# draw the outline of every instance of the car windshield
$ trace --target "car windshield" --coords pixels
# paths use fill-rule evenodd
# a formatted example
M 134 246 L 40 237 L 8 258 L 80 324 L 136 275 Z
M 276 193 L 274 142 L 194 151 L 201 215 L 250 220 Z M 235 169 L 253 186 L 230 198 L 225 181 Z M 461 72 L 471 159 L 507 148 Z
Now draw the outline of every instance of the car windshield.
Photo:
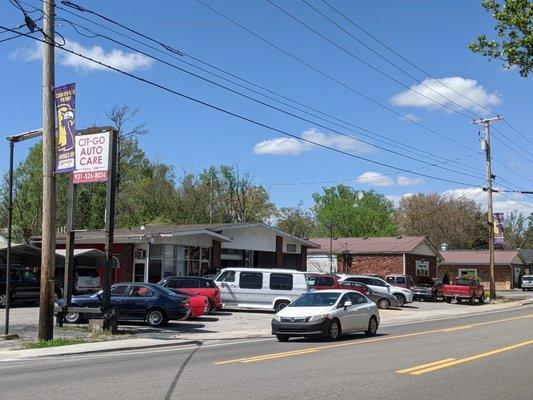
M 166 287 L 162 286 L 159 286 L 158 289 L 162 292 L 168 295 L 175 296 L 178 294 L 174 292 Z
M 455 285 L 464 286 L 474 286 L 476 285 L 476 281 L 472 279 L 468 279 L 460 278 L 453 281 L 454 286 Z
M 341 293 L 319 292 L 311 292 L 303 295 L 292 303 L 291 302 L 290 307 L 318 307 L 331 306 L 335 304 Z
M 99 274 L 97 269 L 96 268 L 84 267 L 78 267 L 76 270 L 78 276 L 89 277 L 99 277 Z
M 528 282 L 533 282 L 533 276 L 524 276 L 523 279 L 523 281 Z

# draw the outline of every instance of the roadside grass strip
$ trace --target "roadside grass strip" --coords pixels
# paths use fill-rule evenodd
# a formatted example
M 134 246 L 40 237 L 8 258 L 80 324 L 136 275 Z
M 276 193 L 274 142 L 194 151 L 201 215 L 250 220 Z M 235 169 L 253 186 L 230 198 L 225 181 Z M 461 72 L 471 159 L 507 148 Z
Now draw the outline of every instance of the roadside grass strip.
M 446 368 L 466 363 L 495 355 L 530 345 L 533 345 L 533 339 L 512 345 L 508 345 L 504 347 L 490 351 L 467 357 L 459 359 L 447 359 L 438 361 L 433 363 L 425 364 L 402 370 L 396 371 L 398 374 L 406 373 L 410 375 L 420 375 Z
M 236 359 L 224 360 L 216 362 L 213 365 L 224 365 L 238 363 L 247 363 L 263 361 L 316 353 L 325 350 L 349 346 L 359 345 L 384 341 L 388 341 L 425 335 L 439 333 L 448 333 L 475 327 L 523 319 L 533 318 L 533 314 L 530 314 L 521 316 L 466 325 L 460 325 L 452 327 L 416 332 L 398 335 L 377 337 L 370 339 L 358 339 L 317 347 L 307 348 L 296 350 L 259 355 Z M 444 360 L 446 361 L 455 362 L 451 360 Z

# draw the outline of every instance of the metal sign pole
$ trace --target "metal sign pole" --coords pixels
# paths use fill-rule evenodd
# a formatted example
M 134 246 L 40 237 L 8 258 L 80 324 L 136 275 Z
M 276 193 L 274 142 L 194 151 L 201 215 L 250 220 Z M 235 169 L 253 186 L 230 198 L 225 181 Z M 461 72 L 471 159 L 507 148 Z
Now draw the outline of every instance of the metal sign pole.
M 105 249 L 106 255 L 106 263 L 104 273 L 103 298 L 102 301 L 103 325 L 104 329 L 114 332 L 116 328 L 116 319 L 112 312 L 110 305 L 110 272 L 113 265 L 114 226 L 115 224 L 115 201 L 116 179 L 116 171 L 117 167 L 116 163 L 117 149 L 117 131 L 113 130 L 109 132 L 109 166 L 107 183 L 105 231 L 106 241 Z
M 9 177 L 8 210 L 8 228 L 7 235 L 6 274 L 5 293 L 6 297 L 5 310 L 5 336 L 9 335 L 9 322 L 10 300 L 10 278 L 11 256 L 12 230 L 13 197 L 13 167 L 14 145 L 14 141 L 8 138 L 10 151 L 9 166 Z
M 74 282 L 74 254 L 75 240 L 76 218 L 76 205 L 77 185 L 73 183 L 73 174 L 70 175 L 69 194 L 69 202 L 67 220 L 68 237 L 66 243 L 66 253 L 64 275 L 64 300 L 65 298 L 64 306 L 67 307 L 71 306 Z

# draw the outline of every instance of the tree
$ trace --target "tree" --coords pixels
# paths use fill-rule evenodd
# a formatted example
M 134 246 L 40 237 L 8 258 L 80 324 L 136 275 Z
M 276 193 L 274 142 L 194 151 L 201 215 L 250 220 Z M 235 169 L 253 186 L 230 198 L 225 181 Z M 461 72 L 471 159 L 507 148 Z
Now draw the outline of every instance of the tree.
M 487 38 L 485 34 L 478 35 L 476 42 L 468 44 L 469 49 L 475 53 L 479 53 L 490 59 L 501 59 L 504 63 L 504 67 L 508 69 L 515 66 L 519 68 L 520 76 L 527 77 L 533 66 L 533 3 L 528 0 L 505 0 L 504 4 L 500 4 L 495 0 L 482 0 L 482 6 L 489 12 L 491 12 L 496 21 L 497 40 L 491 40 Z
M 314 235 L 321 236 L 329 236 L 328 225 L 334 224 L 336 228 L 334 233 L 336 236 L 351 237 L 380 236 L 387 236 L 396 235 L 397 227 L 394 221 L 394 204 L 383 195 L 372 191 L 358 191 L 344 185 L 337 186 L 323 189 L 323 194 L 315 193 L 313 197 L 315 204 L 313 208 L 317 225 Z
M 397 213 L 397 220 L 402 234 L 412 236 L 427 236 L 431 242 L 438 246 L 443 243 L 447 244 L 449 248 L 458 248 L 467 249 L 484 247 L 488 245 L 487 220 L 479 205 L 473 200 L 464 197 L 456 198 L 449 196 L 437 194 L 418 194 L 411 196 L 403 197 L 400 201 Z
M 527 230 L 526 219 L 524 215 L 515 210 L 516 211 L 507 214 L 505 220 L 504 235 L 505 243 L 504 245 L 506 249 L 510 249 L 525 248 L 527 241 Z
M 302 205 L 301 201 L 296 207 L 282 207 L 275 212 L 277 220 L 276 225 L 279 229 L 299 237 L 309 237 L 315 227 L 315 222 L 311 213 L 309 210 L 302 210 Z

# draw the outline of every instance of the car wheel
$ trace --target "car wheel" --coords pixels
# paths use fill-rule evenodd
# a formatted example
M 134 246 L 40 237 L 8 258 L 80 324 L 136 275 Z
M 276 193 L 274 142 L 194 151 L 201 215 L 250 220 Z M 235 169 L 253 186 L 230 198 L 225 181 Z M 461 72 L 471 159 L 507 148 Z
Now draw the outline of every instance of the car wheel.
M 446 304 L 447 302 L 448 304 L 451 303 L 452 299 L 451 297 L 445 297 Z
M 398 307 L 400 307 L 404 306 L 406 300 L 404 296 L 400 294 L 395 294 L 394 297 L 395 295 L 398 305 Z
M 274 308 L 276 313 L 280 311 L 289 305 L 289 302 L 285 301 L 277 301 Z
M 390 301 L 387 299 L 383 298 L 378 300 L 377 305 L 379 309 L 388 309 L 390 306 Z
M 0 308 L 5 308 L 7 305 L 7 296 L 6 294 L 2 294 L 1 296 L 0 294 Z
M 75 324 L 81 322 L 81 316 L 79 313 L 71 312 L 64 315 L 64 320 L 68 323 Z
M 365 330 L 365 335 L 369 337 L 374 336 L 376 335 L 379 325 L 377 319 L 374 317 L 376 316 L 372 316 L 369 321 L 368 328 L 366 332 Z
M 214 307 L 213 306 L 213 305 L 209 299 L 208 302 L 207 308 L 205 312 L 206 315 L 211 313 Z
M 333 320 L 330 324 L 328 331 L 328 338 L 331 340 L 336 340 L 339 338 L 341 331 L 340 325 L 338 321 L 339 320 Z
M 471 295 L 473 296 L 469 299 L 469 304 L 472 305 L 474 305 L 475 301 L 475 295 Z
M 155 309 L 157 310 L 150 310 L 146 315 L 146 321 L 150 326 L 155 327 L 159 327 L 165 324 L 166 322 L 166 317 L 163 311 L 159 310 Z
M 289 336 L 277 334 L 276 337 L 279 342 L 288 342 L 289 340 Z
M 522 288 L 523 291 L 526 291 L 526 288 Z
M 485 300 L 485 298 L 484 293 L 482 296 L 478 298 L 478 300 L 480 304 L 484 304 Z

